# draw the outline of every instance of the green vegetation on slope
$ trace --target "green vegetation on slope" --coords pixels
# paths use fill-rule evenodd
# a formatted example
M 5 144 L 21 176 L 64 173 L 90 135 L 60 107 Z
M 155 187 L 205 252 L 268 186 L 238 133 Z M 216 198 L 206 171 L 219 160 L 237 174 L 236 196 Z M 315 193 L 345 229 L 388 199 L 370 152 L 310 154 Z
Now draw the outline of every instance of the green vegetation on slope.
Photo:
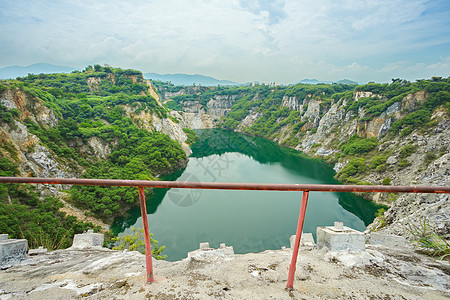
M 50 250 L 69 247 L 72 242 L 72 238 L 75 233 L 81 233 L 90 228 L 94 228 L 93 224 L 77 221 L 76 217 L 68 216 L 59 210 L 63 205 L 61 201 L 49 196 L 40 199 L 39 194 L 34 186 L 13 184 L 0 184 L 0 232 L 8 234 L 10 238 L 23 238 L 28 240 L 28 247 L 35 248 L 39 246 L 43 246 Z M 18 163 L 14 161 L 12 163 L 1 151 L 0 154 L 0 176 L 19 176 Z
M 134 70 L 125 70 L 96 65 L 81 72 L 74 72 L 70 74 L 39 74 L 2 82 L 0 92 L 0 96 L 9 89 L 14 93 L 20 91 L 24 94 L 28 102 L 25 108 L 33 116 L 39 115 L 35 104 L 40 102 L 52 109 L 59 120 L 57 126 L 51 126 L 29 117 L 24 119 L 17 110 L 10 110 L 0 105 L 0 124 L 14 128 L 16 122 L 21 117 L 28 130 L 40 139 L 40 143 L 48 147 L 54 153 L 56 160 L 69 168 L 71 173 L 81 174 L 85 178 L 142 179 L 152 180 L 161 174 L 168 173 L 183 166 L 186 160 L 186 156 L 180 145 L 163 134 L 139 129 L 126 112 L 136 115 L 144 111 L 162 118 L 167 117 L 167 110 L 157 105 L 155 99 L 149 94 L 141 73 Z M 31 187 L 5 184 L 0 186 L 0 231 L 8 233 L 15 238 L 28 238 L 31 247 L 51 243 L 50 248 L 58 248 L 70 245 L 70 238 L 75 234 L 94 226 L 77 221 L 75 217 L 67 216 L 59 210 L 63 205 L 60 201 L 51 197 L 43 197 Z M 88 214 L 110 221 L 138 202 L 137 188 L 74 186 L 70 191 L 72 204 L 88 210 Z M 0 148 L 0 176 L 18 176 L 18 156 L 15 147 L 7 140 L 3 139 Z M 110 149 L 110 153 L 106 160 L 83 150 L 95 136 L 98 147 Z M 37 176 L 31 171 L 28 176 Z M 32 146 L 28 151 L 34 151 Z

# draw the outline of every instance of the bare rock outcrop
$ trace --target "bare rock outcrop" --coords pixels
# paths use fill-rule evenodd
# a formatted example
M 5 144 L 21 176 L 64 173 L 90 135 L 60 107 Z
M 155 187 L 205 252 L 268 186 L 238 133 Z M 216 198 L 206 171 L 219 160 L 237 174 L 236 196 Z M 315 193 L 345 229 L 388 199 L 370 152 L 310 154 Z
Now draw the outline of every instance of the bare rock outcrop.
M 289 96 L 285 95 L 282 100 L 282 107 L 285 107 L 291 110 L 303 111 L 303 103 L 300 103 L 297 97 L 295 96 Z
M 236 98 L 236 95 L 217 95 L 219 96 L 215 96 L 208 101 L 207 106 L 206 104 L 208 114 L 214 119 L 218 119 L 222 117 L 227 115 L 231 109 Z
M 37 254 L 29 261 L 0 272 L 0 297 L 6 299 L 10 298 L 21 299 L 78 299 L 83 296 L 92 299 L 209 299 L 213 298 L 228 299 L 263 299 L 269 296 L 276 299 L 373 299 L 381 297 L 385 299 L 397 299 L 399 294 L 404 299 L 446 299 L 450 296 L 449 287 L 448 262 L 436 261 L 407 249 L 391 248 L 378 245 L 368 245 L 365 252 L 334 252 L 323 248 L 305 247 L 300 249 L 293 291 L 286 291 L 286 285 L 292 249 L 270 250 L 259 253 L 228 255 L 226 260 L 219 251 L 215 260 L 212 251 L 207 259 L 187 259 L 175 262 L 153 260 L 153 266 L 155 282 L 146 285 L 145 255 L 133 251 L 114 251 L 106 249 L 72 250 L 61 250 Z
M 195 129 L 199 129 L 214 128 L 215 126 L 214 122 L 211 116 L 212 115 L 207 114 L 202 111 L 199 113 L 183 112 L 179 112 L 173 111 L 169 114 L 179 120 L 180 125 L 184 128 Z
M 59 123 L 52 109 L 45 106 L 43 101 L 32 96 L 18 89 L 8 89 L 2 93 L 0 99 L 0 103 L 8 109 L 16 109 L 18 112 L 20 121 L 23 121 L 28 118 L 32 120 L 33 122 L 38 123 L 42 126 L 47 127 L 55 126 Z

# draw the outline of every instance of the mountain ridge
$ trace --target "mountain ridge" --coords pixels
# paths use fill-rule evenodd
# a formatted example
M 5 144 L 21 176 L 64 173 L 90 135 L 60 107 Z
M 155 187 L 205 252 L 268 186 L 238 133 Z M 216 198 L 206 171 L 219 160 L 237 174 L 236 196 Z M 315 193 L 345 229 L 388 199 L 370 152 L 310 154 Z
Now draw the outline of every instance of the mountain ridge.
M 211 86 L 225 85 L 227 86 L 246 85 L 250 85 L 252 82 L 244 83 L 239 83 L 229 80 L 225 80 L 217 79 L 213 77 L 199 74 L 190 74 L 180 73 L 162 74 L 151 72 L 143 73 L 145 79 L 155 80 L 165 82 L 170 82 L 175 85 L 186 86 L 196 85 Z M 14 79 L 18 77 L 24 77 L 30 74 L 38 74 L 45 73 L 43 74 L 58 73 L 71 73 L 71 72 L 79 69 L 69 66 L 64 66 L 47 63 L 37 63 L 25 66 L 13 65 L 0 68 L 0 79 Z M 325 81 L 314 79 L 303 79 L 297 83 L 310 84 L 314 85 L 323 83 L 328 84 L 339 83 L 352 85 L 353 84 L 358 85 L 362 83 L 348 79 L 344 79 L 336 81 Z
M 304 79 L 300 81 L 297 83 L 310 84 L 314 84 L 312 85 L 319 84 L 340 84 L 357 85 L 361 85 L 362 83 L 348 79 L 344 79 L 336 81 L 323 81 L 315 79 Z
M 239 85 L 241 84 L 232 81 L 226 80 L 221 80 L 208 76 L 197 74 L 186 74 L 180 73 L 170 74 L 148 73 L 144 73 L 144 78 L 166 82 L 170 82 L 175 85 L 189 86 L 195 84 L 207 86 L 228 85 Z
M 76 68 L 67 66 L 61 66 L 52 64 L 44 63 L 36 63 L 31 65 L 25 66 L 20 66 L 16 65 L 0 68 L 0 79 L 14 79 L 18 77 L 26 77 L 29 73 L 34 74 L 38 74 L 45 73 L 43 74 L 56 73 L 70 73 L 75 70 L 77 70 Z

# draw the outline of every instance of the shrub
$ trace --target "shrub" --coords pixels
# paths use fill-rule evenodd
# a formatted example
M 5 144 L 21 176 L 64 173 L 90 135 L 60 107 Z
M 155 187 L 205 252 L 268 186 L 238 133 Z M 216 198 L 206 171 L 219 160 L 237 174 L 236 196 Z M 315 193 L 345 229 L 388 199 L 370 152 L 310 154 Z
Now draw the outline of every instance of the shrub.
M 17 110 L 8 110 L 6 107 L 1 104 L 0 105 L 0 122 L 2 122 L 10 124 L 14 124 L 14 117 L 18 115 Z
M 385 177 L 382 181 L 382 185 L 390 185 L 391 181 L 392 180 L 388 177 Z
M 179 120 L 176 118 L 169 115 L 167 116 L 175 123 L 179 123 Z
M 364 172 L 366 170 L 366 166 L 365 161 L 363 158 L 355 158 L 351 160 L 350 160 L 348 164 L 339 172 L 338 177 L 345 179 L 358 173 Z
M 400 136 L 403 137 L 409 135 L 413 130 L 413 126 L 411 125 L 407 127 L 401 131 Z
M 379 229 L 383 228 L 386 224 L 386 219 L 384 215 L 384 212 L 387 210 L 383 208 L 379 208 L 381 209 L 378 209 L 376 215 L 375 213 L 375 217 L 377 217 L 379 221 L 379 225 L 378 225 L 377 229 Z
M 427 152 L 427 154 L 425 156 L 424 162 L 427 166 L 433 161 L 437 158 L 435 153 L 431 152 Z
M 406 158 L 401 158 L 403 159 L 400 159 L 398 164 L 399 168 L 401 168 L 402 169 L 411 165 L 411 161 L 410 163 Z
M 417 150 L 418 146 L 409 144 L 401 148 L 400 151 L 399 157 L 401 158 L 405 158 L 409 156 Z
M 127 249 L 131 251 L 138 251 L 143 254 L 145 254 L 145 246 L 144 233 L 144 229 L 139 229 L 132 227 L 133 234 L 126 234 L 121 237 L 110 238 L 112 242 L 118 243 L 118 245 L 112 248 L 115 250 L 122 250 Z M 159 246 L 157 241 L 152 238 L 153 234 L 150 234 L 150 239 L 152 251 L 152 256 L 158 260 L 162 260 L 166 258 L 166 255 L 160 255 L 165 248 L 165 246 Z
M 388 196 L 388 200 L 391 202 L 395 202 L 397 200 L 398 196 L 397 194 L 393 193 L 389 193 Z
M 407 115 L 401 119 L 393 123 L 391 129 L 389 129 L 395 133 L 398 133 L 401 128 L 405 125 L 410 125 L 411 128 L 416 128 L 426 123 L 430 120 L 431 112 L 425 109 L 421 109 L 415 112 L 414 112 Z
M 365 153 L 370 151 L 376 147 L 377 145 L 377 139 L 375 138 L 367 138 L 363 139 L 359 138 L 356 134 L 350 138 L 341 148 L 343 154 L 350 155 Z
M 376 167 L 376 171 L 380 173 L 385 172 L 387 169 L 387 164 L 382 164 Z
M 371 169 L 375 169 L 380 165 L 384 164 L 386 162 L 387 158 L 388 157 L 383 156 L 379 156 L 377 155 L 372 158 L 370 166 Z
M 188 128 L 183 128 L 183 130 L 187 136 L 189 138 L 186 141 L 187 144 L 190 145 L 196 142 L 199 138 L 199 137 L 196 132 Z
M 439 256 L 441 260 L 450 256 L 450 245 L 445 238 L 438 234 L 433 228 L 430 221 L 425 217 L 421 217 L 423 218 L 419 218 L 418 223 L 416 224 L 410 220 L 408 227 L 408 229 L 414 240 L 413 241 L 427 254 L 434 256 Z

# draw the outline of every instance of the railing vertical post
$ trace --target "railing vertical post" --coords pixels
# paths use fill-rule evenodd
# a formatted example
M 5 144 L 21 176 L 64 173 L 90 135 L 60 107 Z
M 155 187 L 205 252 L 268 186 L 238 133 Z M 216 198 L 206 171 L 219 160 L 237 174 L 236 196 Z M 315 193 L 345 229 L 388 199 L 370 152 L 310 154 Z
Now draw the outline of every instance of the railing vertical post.
M 139 194 L 141 214 L 143 223 L 144 234 L 146 254 L 145 253 L 146 261 L 147 279 L 147 283 L 150 283 L 154 281 L 153 273 L 152 260 L 151 245 L 149 231 L 147 216 L 146 204 L 144 192 L 144 188 L 141 186 L 138 187 Z
M 291 262 L 289 269 L 289 273 L 288 277 L 287 286 L 286 288 L 289 290 L 293 290 L 293 283 L 295 274 L 297 258 L 298 256 L 299 246 L 301 238 L 305 216 L 307 204 L 309 193 L 309 191 L 304 191 L 303 194 L 300 211 L 299 215 L 295 241 L 292 257 Z

